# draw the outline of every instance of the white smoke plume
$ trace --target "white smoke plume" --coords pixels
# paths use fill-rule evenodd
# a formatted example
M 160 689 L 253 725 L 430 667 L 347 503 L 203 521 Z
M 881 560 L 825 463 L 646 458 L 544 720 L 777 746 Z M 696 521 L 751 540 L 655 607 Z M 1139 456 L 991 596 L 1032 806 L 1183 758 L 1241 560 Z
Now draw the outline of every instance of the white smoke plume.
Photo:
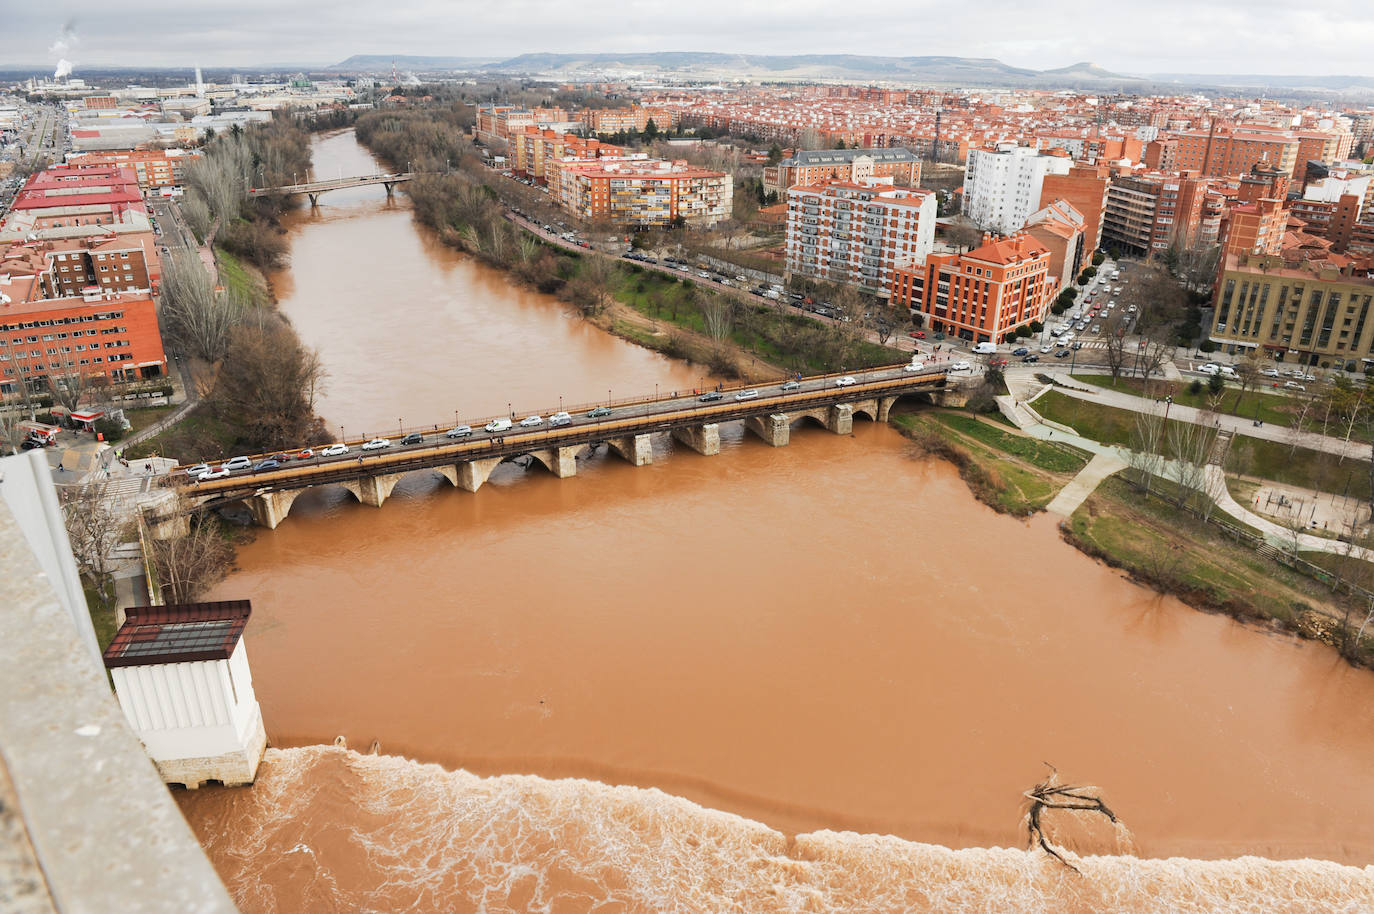
M 57 38 L 49 49 L 49 53 L 59 58 L 54 73 L 54 78 L 60 78 L 70 75 L 75 65 L 66 57 L 80 40 L 75 31 L 75 20 L 68 20 L 62 27 Z

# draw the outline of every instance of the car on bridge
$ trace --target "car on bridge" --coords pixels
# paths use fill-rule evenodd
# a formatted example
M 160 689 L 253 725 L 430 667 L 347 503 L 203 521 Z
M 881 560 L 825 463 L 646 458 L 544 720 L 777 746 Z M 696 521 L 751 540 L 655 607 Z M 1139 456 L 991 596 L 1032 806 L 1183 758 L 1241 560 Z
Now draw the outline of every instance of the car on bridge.
M 604 406 L 599 406 L 594 408 L 586 413 L 586 418 L 602 418 L 612 415 L 613 410 L 611 408 Z
M 314 449 L 310 448 L 303 448 L 294 455 L 294 459 L 299 460 L 305 460 L 313 458 L 315 455 Z
M 857 383 L 857 379 L 852 376 L 845 376 L 840 378 L 836 379 L 835 385 L 838 387 L 845 387 L 854 385 Z
M 454 439 L 469 436 L 474 433 L 470 425 L 459 425 L 445 432 L 445 437 Z
M 793 379 L 785 382 L 780 386 L 780 390 L 785 391 L 791 391 L 800 389 L 802 385 L 800 381 Z
M 922 371 L 925 367 L 923 362 L 914 361 L 902 367 L 904 372 L 911 372 Z
M 194 479 L 199 482 L 227 477 L 231 475 L 231 471 L 225 466 L 221 466 L 212 469 L 208 469 L 198 474 Z
M 372 451 L 384 449 L 390 447 L 392 443 L 389 439 L 378 437 L 365 442 L 360 448 L 365 451 Z
M 419 444 L 424 442 L 424 438 L 423 434 L 417 432 L 408 434 L 403 437 L 400 443 L 403 446 Z
M 338 456 L 349 453 L 349 449 L 347 445 L 343 443 L 337 443 L 328 446 L 319 452 L 319 456 L 326 457 Z
M 749 389 L 740 391 L 735 394 L 735 400 L 740 401 L 749 400 L 758 398 L 759 394 L 758 389 Z
M 484 430 L 489 433 L 501 432 L 510 430 L 513 426 L 509 419 L 503 417 L 494 419 L 485 426 Z
M 251 458 L 244 456 L 235 456 L 223 464 L 223 468 L 232 471 L 250 468 L 253 464 Z
M 543 426 L 544 420 L 540 415 L 532 415 L 520 420 L 518 425 L 522 428 L 529 428 Z
M 189 467 L 185 471 L 186 475 L 193 478 L 198 476 L 203 473 L 207 472 L 212 468 L 203 462 Z
M 565 411 L 561 411 L 552 415 L 549 420 L 550 427 L 558 427 L 572 424 L 572 418 L 570 414 Z
M 697 397 L 699 402 L 713 402 L 723 399 L 723 394 L 717 391 L 709 391 Z
M 280 461 L 272 458 L 268 458 L 259 462 L 254 468 L 254 472 L 264 471 L 266 470 L 275 469 L 281 466 Z

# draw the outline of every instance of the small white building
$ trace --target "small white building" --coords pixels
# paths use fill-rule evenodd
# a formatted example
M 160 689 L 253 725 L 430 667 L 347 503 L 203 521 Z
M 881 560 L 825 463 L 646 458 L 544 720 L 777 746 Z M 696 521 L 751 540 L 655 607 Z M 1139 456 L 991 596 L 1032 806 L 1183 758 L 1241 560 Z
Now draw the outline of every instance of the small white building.
M 248 600 L 131 608 L 104 655 L 121 709 L 166 783 L 194 789 L 211 780 L 230 786 L 252 783 L 266 745 L 266 735 L 241 637 L 252 610 Z

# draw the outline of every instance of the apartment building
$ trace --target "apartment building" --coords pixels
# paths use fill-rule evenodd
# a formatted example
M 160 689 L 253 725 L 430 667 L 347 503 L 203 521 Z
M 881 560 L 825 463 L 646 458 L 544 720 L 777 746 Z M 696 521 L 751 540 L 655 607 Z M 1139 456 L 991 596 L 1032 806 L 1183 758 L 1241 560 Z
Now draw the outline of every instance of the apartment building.
M 1224 217 L 1221 239 L 1223 254 L 1276 254 L 1280 251 L 1289 220 L 1290 212 L 1287 195 L 1290 182 L 1288 174 L 1276 168 L 1257 165 L 1239 180 L 1237 198 Z
M 594 133 L 601 134 L 612 134 L 622 132 L 644 132 L 652 119 L 657 130 L 664 131 L 677 127 L 679 123 L 679 112 L 673 108 L 662 106 L 634 106 L 619 108 L 585 109 L 580 114 L 581 123 Z
M 669 225 L 680 219 L 688 225 L 710 226 L 730 218 L 733 210 L 733 180 L 731 175 L 694 167 L 683 161 L 669 161 L 640 157 L 604 158 L 594 161 L 561 160 L 552 166 L 550 189 L 558 204 L 578 216 L 591 220 L 606 220 L 619 225 L 648 227 Z
M 1103 218 L 1102 245 L 1136 255 L 1160 255 L 1172 247 L 1216 244 L 1221 232 L 1225 198 L 1210 181 L 1195 174 L 1186 172 L 1175 175 L 1156 173 L 1117 176 L 1110 184 Z
M 522 175 L 543 185 L 549 184 L 549 173 L 552 163 L 562 159 L 593 160 L 604 157 L 623 155 L 623 150 L 619 147 L 603 143 L 593 138 L 585 138 L 552 130 L 530 127 L 510 138 L 509 151 L 513 170 Z
M 1215 317 L 1210 337 L 1230 353 L 1257 349 L 1277 361 L 1361 370 L 1374 362 L 1374 320 L 1369 319 L 1374 297 L 1374 280 L 1367 271 L 1320 261 L 1288 262 L 1274 255 L 1230 254 L 1223 259 L 1217 280 Z
M 798 152 L 795 156 L 784 159 L 776 166 L 766 166 L 763 171 L 763 184 L 765 192 L 777 193 L 780 198 L 791 187 L 797 185 L 813 185 L 825 181 L 839 181 L 863 183 L 871 179 L 890 179 L 893 184 L 914 187 L 920 184 L 921 162 L 910 149 L 896 147 L 835 150 L 811 150 Z
M 79 373 L 116 382 L 165 375 L 167 365 L 152 295 L 147 291 L 113 293 L 92 289 L 80 296 L 47 297 L 40 276 L 0 273 L 0 395 L 11 396 L 19 392 L 21 379 L 35 391 L 50 386 L 52 377 Z
M 1043 154 L 1032 148 L 1003 143 L 992 149 L 974 149 L 969 152 L 965 170 L 964 195 L 964 213 L 982 228 L 1001 234 L 1009 234 L 1020 229 L 1031 214 L 1041 207 L 1043 178 L 1048 174 L 1067 175 L 1073 162 L 1066 154 Z
M 1093 249 L 1086 243 L 1084 218 L 1067 200 L 1056 200 L 1029 217 L 1023 231 L 1048 251 L 1050 256 L 1048 273 L 1058 290 L 1069 287 L 1083 268 L 1089 264 Z
M 478 140 L 488 144 L 504 142 L 527 128 L 568 122 L 567 112 L 560 108 L 537 108 L 529 109 L 503 105 L 486 104 L 477 106 L 474 134 Z
M 1000 240 L 986 234 L 982 245 L 964 254 L 930 254 L 924 264 L 894 271 L 891 302 L 908 307 L 913 315 L 922 314 L 930 330 L 951 334 L 970 342 L 1002 342 L 1009 332 L 1043 320 L 1051 300 L 1057 290 L 1049 275 L 1051 253 L 1027 234 L 1021 233 Z
M 133 169 L 139 189 L 146 192 L 166 187 L 180 187 L 184 180 L 186 166 L 200 156 L 200 151 L 176 149 L 143 149 L 75 154 L 67 158 L 67 165 L 80 169 L 106 166 Z
M 1070 167 L 1067 174 L 1046 174 L 1042 181 L 1039 207 L 1043 208 L 1056 201 L 1066 201 L 1083 219 L 1084 248 L 1090 253 L 1101 247 L 1102 219 L 1107 200 L 1107 191 L 1110 181 L 1110 172 L 1106 166 L 1075 164 Z
M 893 275 L 900 266 L 923 263 L 933 248 L 937 206 L 935 193 L 923 189 L 897 188 L 888 180 L 870 180 L 862 182 L 828 181 L 810 185 L 794 185 L 787 190 L 786 273 L 860 286 L 882 297 L 889 294 Z
M 1287 134 L 1218 126 L 1213 130 L 1180 132 L 1175 138 L 1178 144 L 1176 160 L 1177 169 L 1197 172 L 1205 177 L 1223 177 L 1245 174 L 1257 165 L 1266 165 L 1290 174 L 1298 174 L 1305 163 L 1298 159 L 1299 139 Z

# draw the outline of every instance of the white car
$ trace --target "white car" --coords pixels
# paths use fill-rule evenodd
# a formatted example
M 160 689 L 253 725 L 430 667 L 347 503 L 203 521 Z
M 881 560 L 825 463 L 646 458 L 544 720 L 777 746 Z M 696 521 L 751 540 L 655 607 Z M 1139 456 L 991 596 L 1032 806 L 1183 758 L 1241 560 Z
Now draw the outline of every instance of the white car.
M 223 467 L 230 471 L 251 468 L 253 464 L 252 459 L 246 456 L 235 456 L 225 463 Z
M 541 426 L 544 420 L 540 415 L 532 415 L 520 420 L 519 426 L 523 428 L 528 428 Z
M 956 360 L 950 364 L 949 370 L 956 371 L 972 371 L 972 366 L 967 360 Z
M 1054 347 L 1051 345 L 1047 344 L 1040 347 L 1039 352 L 1042 354 L 1047 354 L 1053 351 Z
M 1220 373 L 1221 369 L 1221 366 L 1215 363 L 1209 363 L 1202 364 L 1197 370 L 1203 373 L 1211 375 Z
M 492 433 L 510 430 L 512 427 L 512 422 L 506 418 L 495 418 L 484 427 L 485 432 Z
M 914 361 L 904 366 L 903 370 L 906 372 L 915 372 L 924 370 L 924 362 Z
M 392 442 L 386 438 L 377 437 L 368 441 L 361 446 L 361 449 L 365 451 L 372 451 L 384 449 L 390 447 Z
M 735 394 L 735 400 L 740 401 L 749 400 L 758 398 L 759 394 L 758 389 L 749 389 L 740 391 Z
M 220 466 L 212 469 L 208 468 L 204 471 L 195 476 L 195 480 L 198 482 L 228 477 L 232 472 L 225 466 Z
M 549 419 L 549 426 L 556 427 L 570 425 L 572 421 L 571 415 L 565 411 L 561 411 L 552 415 Z
M 838 378 L 835 383 L 837 387 L 845 387 L 854 385 L 857 383 L 857 379 L 852 376 L 843 376 L 845 377 Z
M 471 426 L 467 425 L 460 425 L 445 432 L 445 437 L 452 438 L 457 438 L 470 436 L 473 432 Z
M 341 443 L 337 443 L 328 446 L 319 452 L 319 456 L 326 457 L 340 456 L 349 452 L 348 445 Z
M 1280 377 L 1280 372 L 1275 368 L 1269 367 L 1271 368 L 1265 368 L 1260 370 L 1260 374 L 1265 377 L 1276 378 Z
M 200 463 L 195 465 L 188 467 L 185 472 L 188 477 L 194 478 L 199 476 L 204 473 L 208 472 L 211 468 L 208 464 Z
M 1285 389 L 1301 391 L 1305 391 L 1307 387 L 1295 381 L 1287 381 L 1283 384 Z

